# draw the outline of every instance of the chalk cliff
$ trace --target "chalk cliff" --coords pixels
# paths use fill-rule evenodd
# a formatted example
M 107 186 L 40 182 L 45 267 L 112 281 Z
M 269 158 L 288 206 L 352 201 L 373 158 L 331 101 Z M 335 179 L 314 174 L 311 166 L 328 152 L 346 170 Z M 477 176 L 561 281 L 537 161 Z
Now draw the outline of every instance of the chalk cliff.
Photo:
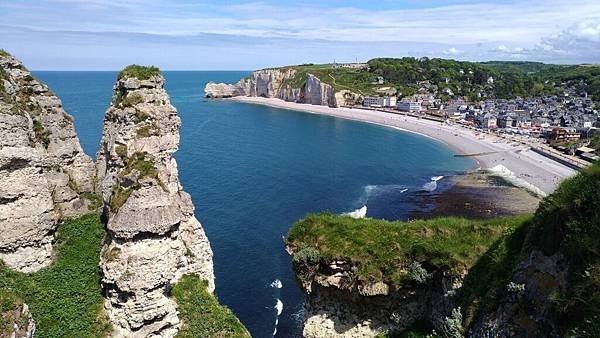
M 181 326 L 176 304 L 169 296 L 170 287 L 185 274 L 193 273 L 208 281 L 208 291 L 214 291 L 214 279 L 211 248 L 201 225 L 194 216 L 194 208 L 190 196 L 183 190 L 178 178 L 177 163 L 172 156 L 178 148 L 180 120 L 164 88 L 164 79 L 157 69 L 146 69 L 147 73 L 128 72 L 127 68 L 120 75 L 114 87 L 112 103 L 105 115 L 103 134 L 97 157 L 97 173 L 99 188 L 103 193 L 104 213 L 107 224 L 107 239 L 104 245 L 100 264 L 108 314 L 118 337 L 173 337 Z
M 299 73 L 293 68 L 280 68 L 278 69 L 270 69 L 255 71 L 249 77 L 242 79 L 235 84 L 215 83 L 211 82 L 206 85 L 205 90 L 205 96 L 212 98 L 220 98 L 242 96 L 274 98 L 278 98 L 286 101 L 318 105 L 326 105 L 332 107 L 337 107 L 336 94 L 335 89 L 330 85 L 321 81 L 319 78 L 309 73 Z
M 47 86 L 34 78 L 21 62 L 4 51 L 0 51 L 0 136 L 0 174 L 2 181 L 0 188 L 0 231 L 4 234 L 0 238 L 0 259 L 13 268 L 25 272 L 35 271 L 51 263 L 51 257 L 53 233 L 59 220 L 89 212 L 92 203 L 89 199 L 93 190 L 93 162 L 82 150 L 73 125 L 73 118 L 64 111 L 61 101 L 51 92 Z

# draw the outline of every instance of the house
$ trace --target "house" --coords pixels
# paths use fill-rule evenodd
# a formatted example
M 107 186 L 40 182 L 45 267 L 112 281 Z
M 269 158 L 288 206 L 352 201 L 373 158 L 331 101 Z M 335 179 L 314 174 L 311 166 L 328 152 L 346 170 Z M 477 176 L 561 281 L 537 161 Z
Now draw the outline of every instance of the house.
M 481 120 L 481 124 L 483 128 L 490 129 L 496 129 L 497 127 L 497 117 L 494 115 L 490 113 L 486 113 L 482 118 Z
M 576 141 L 580 139 L 581 135 L 577 132 L 575 128 L 567 127 L 561 127 L 557 128 L 553 128 L 550 135 L 550 143 L 554 144 L 555 143 L 563 142 L 568 141 Z
M 511 115 L 507 114 L 506 114 L 499 117 L 497 122 L 497 126 L 501 128 L 509 128 L 515 126 L 513 117 Z
M 420 112 L 422 108 L 420 103 L 418 102 L 413 102 L 401 101 L 397 103 L 397 108 L 399 111 L 410 112 Z
M 396 98 L 395 96 L 389 97 L 391 96 L 385 96 L 381 97 L 377 96 L 368 96 L 363 98 L 363 106 L 368 107 L 394 107 L 396 104 Z

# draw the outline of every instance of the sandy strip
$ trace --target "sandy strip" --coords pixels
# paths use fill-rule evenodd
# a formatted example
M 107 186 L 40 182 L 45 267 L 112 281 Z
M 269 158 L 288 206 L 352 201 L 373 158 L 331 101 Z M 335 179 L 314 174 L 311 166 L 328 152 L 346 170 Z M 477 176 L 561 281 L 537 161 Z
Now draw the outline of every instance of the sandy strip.
M 390 113 L 353 108 L 332 108 L 324 106 L 294 103 L 273 98 L 251 97 L 236 97 L 231 100 L 249 103 L 265 105 L 273 107 L 324 115 L 376 124 L 420 134 L 434 139 L 444 143 L 459 154 L 470 154 L 487 153 L 483 155 L 473 157 L 482 169 L 503 169 L 495 166 L 502 165 L 514 174 L 512 179 L 521 180 L 534 186 L 533 191 L 540 191 L 546 194 L 551 193 L 563 179 L 575 174 L 576 171 L 559 163 L 533 152 L 523 145 L 518 145 L 493 135 L 479 134 L 472 130 L 455 125 L 449 125 L 429 120 L 420 119 L 413 117 Z

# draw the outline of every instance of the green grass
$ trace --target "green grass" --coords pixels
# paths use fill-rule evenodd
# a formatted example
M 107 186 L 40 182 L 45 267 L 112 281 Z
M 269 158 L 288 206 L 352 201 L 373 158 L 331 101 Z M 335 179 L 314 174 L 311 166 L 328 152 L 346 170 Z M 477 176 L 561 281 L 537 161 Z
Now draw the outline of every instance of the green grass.
M 84 192 L 80 194 L 81 198 L 88 200 L 90 203 L 88 206 L 88 210 L 93 211 L 100 209 L 102 207 L 103 203 L 101 194 L 98 193 Z
M 0 49 L 0 56 L 5 57 L 7 57 L 11 55 L 6 51 L 4 49 Z
M 183 325 L 177 336 L 179 338 L 196 338 L 194 337 L 219 338 L 251 337 L 241 322 L 235 316 L 230 309 L 219 304 L 215 296 L 207 291 L 208 282 L 199 278 L 197 275 L 184 275 L 178 283 L 171 290 L 172 296 L 178 304 L 178 308 Z
M 154 66 L 142 66 L 134 64 L 126 67 L 118 74 L 118 79 L 129 78 L 136 78 L 140 80 L 147 80 L 154 76 L 160 75 L 160 69 Z
M 409 278 L 408 266 L 413 262 L 418 262 L 429 271 L 440 269 L 449 270 L 457 275 L 474 264 L 502 234 L 515 228 L 531 217 L 527 215 L 487 220 L 470 220 L 452 217 L 405 222 L 392 222 L 367 218 L 358 220 L 345 216 L 335 215 L 330 213 L 311 214 L 292 226 L 286 241 L 296 249 L 298 254 L 306 256 L 311 260 L 326 263 L 336 260 L 346 260 L 357 266 L 358 279 L 366 281 L 383 281 L 400 288 Z
M 152 123 L 141 127 L 136 130 L 136 135 L 143 138 L 145 137 L 156 136 L 160 135 L 160 130 L 158 126 L 153 122 Z
M 131 187 L 125 188 L 118 185 L 113 186 L 111 194 L 111 198 L 109 204 L 112 212 L 117 212 L 120 208 L 134 191 L 140 188 L 140 180 L 147 177 L 154 179 L 166 192 L 166 187 L 160 178 L 157 170 L 152 160 L 151 155 L 145 152 L 137 152 L 128 158 L 124 158 L 125 166 L 119 174 L 122 178 L 130 174 L 135 170 L 139 173 L 136 180 Z M 118 145 L 115 150 L 119 156 L 126 155 L 126 146 Z
M 28 304 L 32 315 L 36 323 L 36 336 L 45 338 L 74 337 L 105 337 L 111 329 L 103 312 L 103 299 L 100 284 L 100 274 L 98 265 L 103 238 L 105 233 L 104 228 L 97 214 L 90 214 L 79 218 L 67 221 L 59 226 L 54 247 L 56 251 L 56 261 L 52 265 L 32 274 L 26 274 L 13 271 L 1 263 L 0 266 L 0 299 L 4 311 L 7 298 L 19 299 Z M 12 295 L 5 296 L 7 289 Z

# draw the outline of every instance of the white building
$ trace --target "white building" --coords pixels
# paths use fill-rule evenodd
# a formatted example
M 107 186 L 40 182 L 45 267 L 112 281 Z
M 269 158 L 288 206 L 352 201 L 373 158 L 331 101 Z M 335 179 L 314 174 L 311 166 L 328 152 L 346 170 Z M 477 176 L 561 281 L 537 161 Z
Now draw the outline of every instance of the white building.
M 401 101 L 397 103 L 397 108 L 399 111 L 412 112 L 417 112 L 421 111 L 421 104 L 418 102 L 413 102 Z
M 396 97 L 394 96 L 391 97 L 387 96 L 382 97 L 372 96 L 368 96 L 363 98 L 363 106 L 368 107 L 391 107 L 395 106 L 396 102 Z

